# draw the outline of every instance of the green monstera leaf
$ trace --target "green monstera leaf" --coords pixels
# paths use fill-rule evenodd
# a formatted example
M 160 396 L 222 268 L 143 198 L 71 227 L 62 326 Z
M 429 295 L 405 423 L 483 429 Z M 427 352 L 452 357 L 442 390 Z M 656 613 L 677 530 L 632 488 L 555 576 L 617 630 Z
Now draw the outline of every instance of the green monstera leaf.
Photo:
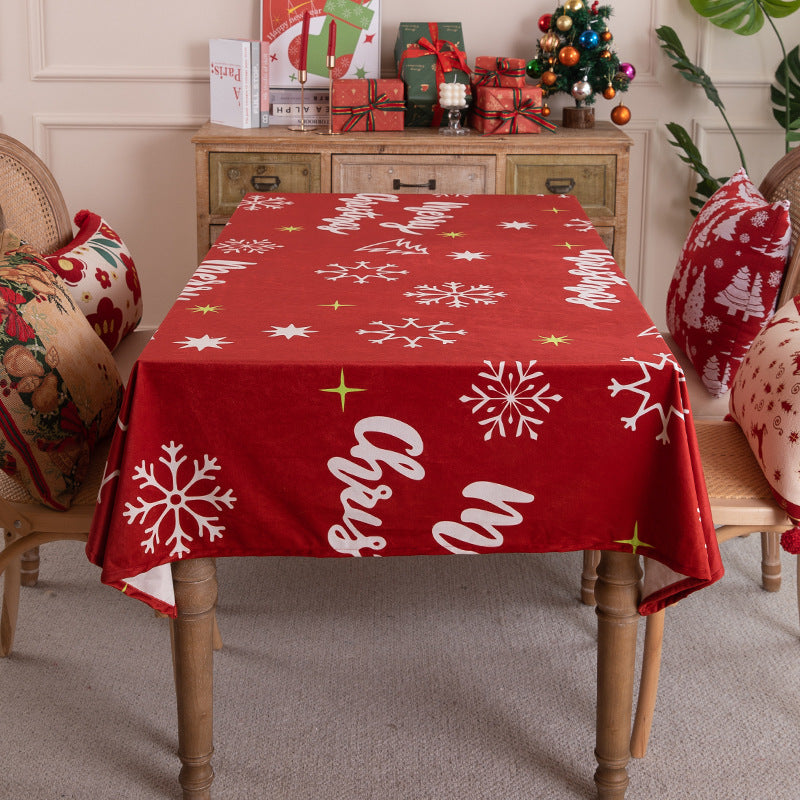
M 788 53 L 786 57 L 779 65 L 775 73 L 775 81 L 771 86 L 770 91 L 773 115 L 780 125 L 785 128 L 787 142 L 800 141 L 800 93 L 800 44 Z
M 773 18 L 785 17 L 800 9 L 800 0 L 690 0 L 692 6 L 697 13 L 706 18 L 719 27 L 731 30 L 740 35 L 751 35 L 760 31 L 764 24 L 767 14 Z

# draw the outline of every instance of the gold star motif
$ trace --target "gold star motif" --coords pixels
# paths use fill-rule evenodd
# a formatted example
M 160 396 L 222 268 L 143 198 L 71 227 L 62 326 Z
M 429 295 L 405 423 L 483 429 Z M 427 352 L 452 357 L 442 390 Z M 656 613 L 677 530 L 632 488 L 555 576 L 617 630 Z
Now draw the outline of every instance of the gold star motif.
M 204 315 L 208 313 L 215 313 L 221 310 L 222 308 L 221 306 L 209 305 L 204 306 L 196 306 L 189 310 L 198 313 L 203 313 Z
M 566 209 L 559 209 L 555 207 L 548 209 L 544 209 L 547 211 L 551 211 L 556 214 L 563 212 Z
M 302 226 L 296 226 L 289 225 L 283 226 L 278 228 L 278 230 L 288 232 L 292 232 L 304 230 Z
M 559 336 L 551 335 L 547 337 L 540 335 L 540 343 L 545 344 L 549 343 L 557 346 L 560 344 L 570 343 L 572 341 L 569 337 L 563 336 Z
M 615 540 L 615 543 L 625 544 L 632 547 L 632 553 L 636 554 L 639 547 L 652 547 L 652 545 L 646 543 L 638 538 L 638 520 L 634 527 L 634 534 L 632 538 L 628 540 Z
M 554 245 L 557 247 L 564 247 L 570 250 L 574 247 L 578 247 L 580 245 L 570 244 L 572 243 L 565 242 L 565 243 L 558 245 Z
M 446 232 L 440 233 L 441 236 L 453 239 L 458 238 L 464 236 L 464 232 L 458 232 L 452 231 L 454 232 Z
M 334 393 L 340 394 L 342 411 L 344 412 L 346 395 L 351 392 L 360 392 L 366 389 L 346 387 L 342 368 L 340 375 L 340 382 L 338 386 L 333 388 L 322 389 L 319 391 Z
M 354 307 L 354 304 L 341 304 L 337 299 L 334 303 L 330 304 L 320 304 L 319 308 L 320 307 L 330 307 L 336 310 L 342 307 Z

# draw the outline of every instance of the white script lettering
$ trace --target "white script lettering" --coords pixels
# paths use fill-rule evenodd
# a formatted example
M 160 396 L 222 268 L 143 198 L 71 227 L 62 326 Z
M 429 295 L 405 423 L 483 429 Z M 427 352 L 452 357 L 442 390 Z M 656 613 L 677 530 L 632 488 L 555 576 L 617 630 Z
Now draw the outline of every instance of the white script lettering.
M 256 262 L 247 262 L 223 260 L 209 260 L 201 263 L 196 271 L 179 295 L 177 300 L 186 300 L 197 297 L 199 292 L 210 290 L 213 285 L 225 284 L 225 280 L 220 280 L 218 276 L 236 270 L 245 269 Z
M 369 194 L 365 193 L 355 195 L 351 197 L 340 198 L 344 205 L 335 207 L 335 210 L 342 213 L 334 217 L 321 220 L 330 224 L 317 226 L 318 230 L 325 230 L 340 235 L 347 235 L 347 231 L 356 231 L 360 229 L 360 220 L 365 219 L 373 219 L 382 215 L 373 210 L 373 206 L 381 202 L 398 202 L 398 196 L 390 194 Z
M 614 285 L 625 285 L 625 280 L 618 272 L 612 256 L 607 250 L 601 249 L 593 250 L 589 249 L 581 251 L 578 256 L 565 258 L 565 260 L 574 262 L 577 268 L 568 272 L 582 278 L 578 286 L 565 287 L 565 291 L 577 293 L 577 297 L 567 297 L 567 302 L 584 305 L 595 310 L 611 310 L 600 304 L 615 304 L 620 302 L 614 294 L 607 289 Z
M 401 475 L 412 480 L 420 481 L 425 475 L 424 469 L 412 456 L 419 456 L 423 450 L 423 442 L 417 431 L 409 425 L 389 417 L 375 416 L 362 419 L 355 425 L 354 432 L 357 443 L 350 451 L 351 456 L 364 462 L 360 464 L 342 457 L 334 457 L 328 460 L 327 465 L 331 474 L 346 485 L 340 495 L 343 511 L 342 525 L 333 525 L 328 532 L 328 541 L 332 548 L 338 552 L 361 557 L 361 549 L 381 550 L 387 542 L 384 537 L 363 535 L 358 529 L 357 524 L 364 524 L 376 527 L 383 523 L 380 518 L 365 511 L 374 508 L 379 500 L 389 499 L 392 494 L 391 488 L 382 484 L 370 489 L 364 482 L 376 482 L 382 478 L 383 473 L 380 462 L 392 468 Z M 407 445 L 402 453 L 380 447 L 369 441 L 369 433 L 390 436 Z
M 454 540 L 473 547 L 500 547 L 503 542 L 503 536 L 496 527 L 518 525 L 523 519 L 522 515 L 508 504 L 511 503 L 531 503 L 534 499 L 533 495 L 494 482 L 478 481 L 466 486 L 462 493 L 465 498 L 481 499 L 501 510 L 500 514 L 483 509 L 470 508 L 463 511 L 460 518 L 463 524 L 450 521 L 436 523 L 432 529 L 435 540 L 444 548 L 455 554 L 475 553 L 475 549 L 462 549 L 449 540 Z M 467 526 L 475 525 L 485 530 L 485 534 Z
M 406 224 L 395 222 L 388 222 L 380 223 L 381 227 L 394 228 L 410 235 L 421 235 L 425 232 L 432 230 L 441 225 L 447 220 L 452 218 L 451 214 L 444 213 L 447 211 L 466 206 L 466 203 L 452 203 L 437 201 L 424 202 L 422 206 L 404 208 L 405 211 L 415 212 L 413 218 Z

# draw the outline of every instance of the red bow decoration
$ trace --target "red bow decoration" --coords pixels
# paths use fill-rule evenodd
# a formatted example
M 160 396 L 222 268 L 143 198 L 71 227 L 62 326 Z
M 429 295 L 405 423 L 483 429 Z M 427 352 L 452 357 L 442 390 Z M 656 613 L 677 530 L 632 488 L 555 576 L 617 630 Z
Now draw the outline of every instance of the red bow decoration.
M 343 131 L 350 131 L 363 119 L 365 119 L 366 131 L 375 131 L 375 124 L 374 111 L 403 111 L 405 107 L 403 100 L 390 100 L 385 92 L 378 95 L 377 80 L 370 78 L 367 82 L 367 100 L 365 104 L 349 107 L 333 107 L 333 115 L 342 115 L 349 114 L 350 116 L 343 126 Z

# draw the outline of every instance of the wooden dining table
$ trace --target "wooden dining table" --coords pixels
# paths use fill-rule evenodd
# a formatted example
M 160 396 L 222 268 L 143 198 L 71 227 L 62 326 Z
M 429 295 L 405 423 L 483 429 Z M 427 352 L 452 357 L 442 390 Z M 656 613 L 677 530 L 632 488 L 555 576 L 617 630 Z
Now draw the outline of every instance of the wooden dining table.
M 598 625 L 596 771 L 597 797 L 621 800 L 626 790 L 638 616 L 651 613 L 717 580 L 722 572 L 682 371 L 580 205 L 573 196 L 254 194 L 247 195 L 179 296 L 133 369 L 114 436 L 86 553 L 108 583 L 173 617 L 173 645 L 179 724 L 180 781 L 185 799 L 212 797 L 212 669 L 217 585 L 215 559 L 227 556 L 369 557 L 601 551 L 596 592 Z

